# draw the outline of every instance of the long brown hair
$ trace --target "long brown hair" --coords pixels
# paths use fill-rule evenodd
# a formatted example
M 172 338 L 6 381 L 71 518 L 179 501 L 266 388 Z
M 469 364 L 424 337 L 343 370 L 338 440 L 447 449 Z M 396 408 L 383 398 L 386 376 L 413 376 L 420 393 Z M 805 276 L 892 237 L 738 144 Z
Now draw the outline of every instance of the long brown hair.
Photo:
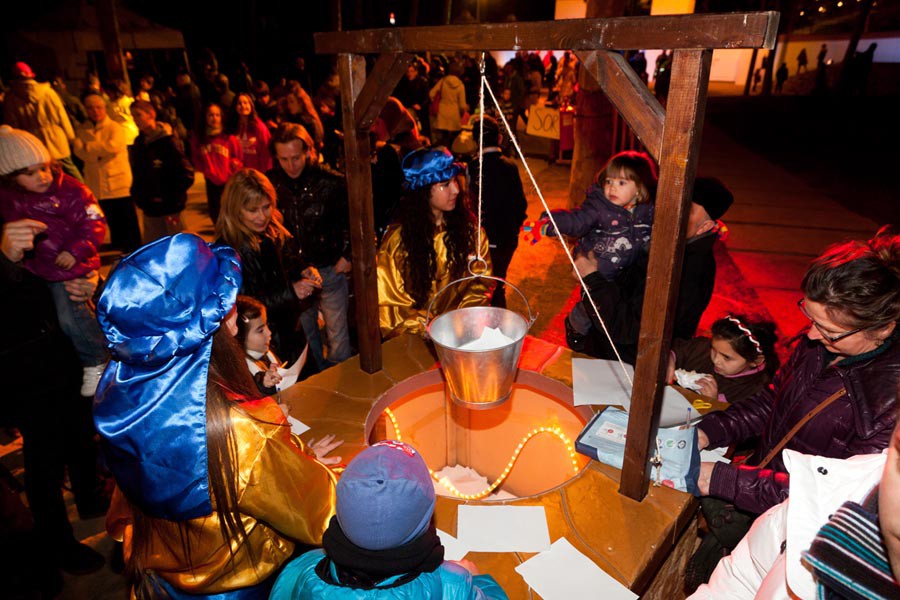
M 259 236 L 244 224 L 241 213 L 241 209 L 251 209 L 258 204 L 267 203 L 271 204 L 272 210 L 271 218 L 264 235 L 272 239 L 279 248 L 290 235 L 282 224 L 283 218 L 276 205 L 277 197 L 274 188 L 269 180 L 260 172 L 254 169 L 246 168 L 234 174 L 227 182 L 223 192 L 221 210 L 215 226 L 217 236 L 237 251 L 248 246 L 255 251 L 259 249 Z
M 238 541 L 227 545 L 233 561 L 235 548 L 247 539 L 248 533 L 244 528 L 238 504 L 237 472 L 238 468 L 237 445 L 230 412 L 241 400 L 258 400 L 261 396 L 246 365 L 241 347 L 223 325 L 214 335 L 210 359 L 206 393 L 207 447 L 210 494 L 223 539 Z M 130 504 L 134 520 L 131 556 L 127 566 L 126 575 L 136 598 L 142 600 L 168 597 L 155 575 L 147 571 L 150 555 L 150 541 L 155 538 L 153 531 L 160 526 L 161 521 L 146 516 L 136 505 Z M 189 522 L 178 523 L 183 553 L 191 569 L 195 568 L 191 558 L 192 543 L 200 540 L 197 531 L 192 529 Z

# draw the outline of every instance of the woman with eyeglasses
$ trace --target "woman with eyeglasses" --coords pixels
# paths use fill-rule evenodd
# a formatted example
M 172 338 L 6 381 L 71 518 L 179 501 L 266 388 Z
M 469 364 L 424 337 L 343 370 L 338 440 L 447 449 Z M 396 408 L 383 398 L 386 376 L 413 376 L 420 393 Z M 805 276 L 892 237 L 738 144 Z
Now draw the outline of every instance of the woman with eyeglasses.
M 758 439 L 753 453 L 742 465 L 702 462 L 699 483 L 701 493 L 710 496 L 700 501 L 712 527 L 698 553 L 709 556 L 713 567 L 723 552 L 716 542 L 731 550 L 756 516 L 787 498 L 789 477 L 783 457 L 783 449 L 841 459 L 856 455 L 878 453 L 887 447 L 896 419 L 897 390 L 900 374 L 900 235 L 884 226 L 869 242 L 854 241 L 830 247 L 811 264 L 802 282 L 803 297 L 798 306 L 811 323 L 808 331 L 768 389 L 723 411 L 707 414 L 697 428 L 700 449 L 722 447 Z M 689 565 L 689 579 L 697 577 Z

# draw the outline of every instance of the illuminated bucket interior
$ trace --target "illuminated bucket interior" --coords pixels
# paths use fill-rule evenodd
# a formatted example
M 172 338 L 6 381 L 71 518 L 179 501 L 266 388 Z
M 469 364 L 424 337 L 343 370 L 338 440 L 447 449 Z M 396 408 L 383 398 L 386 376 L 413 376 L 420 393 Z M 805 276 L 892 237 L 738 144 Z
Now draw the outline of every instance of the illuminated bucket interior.
M 519 370 L 508 401 L 490 410 L 471 410 L 449 400 L 442 373 L 436 369 L 405 380 L 380 397 L 369 416 L 366 430 L 369 444 L 384 439 L 401 439 L 418 449 L 431 470 L 439 471 L 446 466 L 462 465 L 472 468 L 492 483 L 505 474 L 506 478 L 498 488 L 517 497 L 532 496 L 560 486 L 579 473 L 589 460 L 574 451 L 574 441 L 592 415 L 587 407 L 572 407 L 572 389 L 559 382 L 530 371 Z M 518 448 L 519 454 L 508 470 Z M 530 436 L 526 444 L 519 445 Z

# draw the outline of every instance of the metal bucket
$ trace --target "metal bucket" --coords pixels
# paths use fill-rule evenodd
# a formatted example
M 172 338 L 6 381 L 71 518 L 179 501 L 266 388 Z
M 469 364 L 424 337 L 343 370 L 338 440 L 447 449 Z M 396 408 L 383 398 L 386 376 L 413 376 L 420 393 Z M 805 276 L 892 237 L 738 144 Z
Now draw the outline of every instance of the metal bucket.
M 535 320 L 527 300 L 519 289 L 499 278 L 482 275 L 476 275 L 451 282 L 445 289 L 460 282 L 480 277 L 497 280 L 504 283 L 519 293 L 525 302 L 529 315 L 529 321 L 518 313 L 503 308 L 489 307 L 469 307 L 452 310 L 437 317 L 427 323 L 427 333 L 434 343 L 451 398 L 457 403 L 469 408 L 486 409 L 499 405 L 509 397 L 518 367 L 518 361 L 525 336 Z M 511 341 L 503 345 L 482 350 L 464 349 L 460 347 L 481 338 L 486 327 L 496 328 Z M 426 313 L 428 317 L 433 302 L 444 290 L 434 295 Z

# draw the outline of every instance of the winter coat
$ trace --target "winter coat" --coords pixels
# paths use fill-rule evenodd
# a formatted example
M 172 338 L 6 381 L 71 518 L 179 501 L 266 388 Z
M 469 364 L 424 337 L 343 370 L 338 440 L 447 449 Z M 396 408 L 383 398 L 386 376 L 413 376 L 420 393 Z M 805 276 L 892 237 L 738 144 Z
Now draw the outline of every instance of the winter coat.
M 157 217 L 178 213 L 184 209 L 187 199 L 187 191 L 194 182 L 194 170 L 173 136 L 161 126 L 151 133 L 141 133 L 129 149 L 129 159 L 133 176 L 131 195 L 134 201 L 148 216 Z
M 75 134 L 61 99 L 48 83 L 39 83 L 32 79 L 13 82 L 5 98 L 4 108 L 4 122 L 12 127 L 29 131 L 44 143 L 53 159 L 64 159 L 71 155 L 69 142 L 74 139 Z
M 482 224 L 493 246 L 504 248 L 515 248 L 518 242 L 518 235 L 523 222 L 526 218 L 527 202 L 517 166 L 509 159 L 503 156 L 499 148 L 491 149 L 484 150 L 483 159 L 484 169 L 482 199 Z M 477 202 L 478 168 L 477 163 L 474 167 L 472 198 Z
M 73 145 L 75 153 L 84 163 L 84 174 L 85 182 L 99 200 L 129 197 L 132 183 L 132 173 L 128 158 L 128 145 L 127 134 L 123 126 L 107 117 L 95 125 L 89 119 L 76 128 L 76 139 Z
M 760 437 L 756 450 L 745 464 L 756 465 L 775 447 L 798 421 L 819 404 L 843 387 L 848 392 L 818 414 L 784 446 L 800 452 L 834 458 L 848 458 L 853 455 L 878 453 L 887 447 L 896 419 L 897 386 L 900 381 L 900 335 L 895 335 L 879 347 L 882 351 L 872 356 L 850 357 L 832 366 L 827 366 L 829 355 L 821 344 L 804 338 L 798 345 L 788 362 L 777 374 L 772 386 L 741 403 L 705 416 L 698 426 L 709 438 L 711 449 Z M 733 502 L 740 509 L 758 514 L 787 498 L 789 482 L 781 452 L 763 470 L 717 463 L 711 476 L 710 495 Z
M 105 238 L 107 226 L 103 213 L 93 195 L 85 185 L 68 175 L 60 172 L 56 173 L 49 189 L 43 193 L 28 192 L 0 186 L 0 215 L 5 223 L 27 218 L 45 223 L 48 229 L 37 237 L 34 250 L 26 254 L 23 263 L 24 267 L 47 282 L 65 281 L 81 277 L 100 268 L 99 249 Z M 55 262 L 61 251 L 69 252 L 76 260 L 75 266 L 67 270 L 56 266 Z
M 593 251 L 597 259 L 599 273 L 607 280 L 612 280 L 626 268 L 633 264 L 649 244 L 654 212 L 654 204 L 649 202 L 638 204 L 630 211 L 623 207 L 615 205 L 605 197 L 601 186 L 592 184 L 581 207 L 570 210 L 558 209 L 551 212 L 560 233 L 579 238 L 578 247 L 585 253 Z
M 440 99 L 438 113 L 435 118 L 433 126 L 436 129 L 450 131 L 460 131 L 462 127 L 461 117 L 467 109 L 464 84 L 456 75 L 447 75 L 435 84 L 429 92 L 429 97 L 433 99 L 440 92 Z
M 874 454 L 851 457 L 847 460 L 831 459 L 788 451 L 784 454 L 793 484 L 789 499 L 775 506 L 759 517 L 731 554 L 720 561 L 707 584 L 701 586 L 689 600 L 771 600 L 793 598 L 816 600 L 816 585 L 809 568 L 801 562 L 800 554 L 809 547 L 817 531 L 845 501 L 861 501 L 880 480 L 886 455 Z
M 490 575 L 472 575 L 462 567 L 453 563 L 445 562 L 433 572 L 420 574 L 408 583 L 390 587 L 400 576 L 390 577 L 378 587 L 370 590 L 358 589 L 333 584 L 322 579 L 316 572 L 316 567 L 324 557 L 324 550 L 313 550 L 302 555 L 286 565 L 277 579 L 270 595 L 270 600 L 310 600 L 324 598 L 338 600 L 507 600 L 506 594 Z
M 291 283 L 302 278 L 301 272 L 309 265 L 302 261 L 290 239 L 284 248 L 278 248 L 271 238 L 263 236 L 260 240 L 258 251 L 247 244 L 238 249 L 241 259 L 243 281 L 240 290 L 241 294 L 256 298 L 266 306 L 269 326 L 272 333 L 271 346 L 282 359 L 292 362 L 299 357 L 307 343 L 303 330 L 299 325 L 299 317 L 305 305 L 297 298 Z
M 326 168 L 308 164 L 298 178 L 292 179 L 278 166 L 266 174 L 276 190 L 278 207 L 284 218 L 284 225 L 293 237 L 305 262 L 318 268 L 332 266 L 342 257 L 351 260 L 347 193 L 345 180 L 342 176 Z
M 623 271 L 612 281 L 606 281 L 598 271 L 590 274 L 583 279 L 608 328 L 623 359 L 633 364 L 636 359 L 647 273 L 648 253 L 643 253 L 637 262 Z M 673 338 L 688 339 L 693 337 L 701 317 L 710 301 L 715 283 L 716 267 L 714 248 L 717 241 L 717 232 L 709 232 L 686 242 L 673 329 Z M 582 302 L 593 323 L 593 327 L 585 340 L 583 348 L 573 348 L 595 357 L 613 360 L 615 356 L 587 298 L 582 294 Z

